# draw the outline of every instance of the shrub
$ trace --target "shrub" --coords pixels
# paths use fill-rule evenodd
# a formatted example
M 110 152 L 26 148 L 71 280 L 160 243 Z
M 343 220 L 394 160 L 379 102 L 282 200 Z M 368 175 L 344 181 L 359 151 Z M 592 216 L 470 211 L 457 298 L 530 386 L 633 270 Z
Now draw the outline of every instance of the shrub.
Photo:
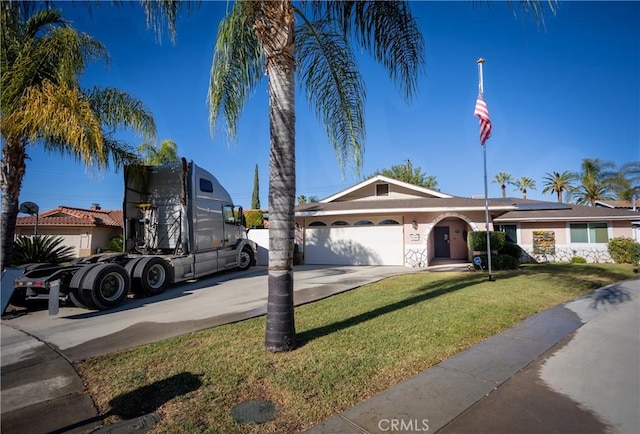
M 616 263 L 627 263 L 634 264 L 633 257 L 635 251 L 640 248 L 640 245 L 630 238 L 626 237 L 618 237 L 610 240 L 608 243 L 608 250 L 611 257 Z M 638 264 L 637 258 L 635 264 Z
M 491 262 L 492 270 L 511 270 L 518 269 L 519 264 L 516 259 L 509 255 L 492 255 L 491 257 L 492 261 Z M 484 254 L 479 255 L 475 255 L 474 257 L 480 257 L 482 261 L 481 265 L 483 269 L 487 269 L 488 259 L 488 255 Z
M 61 245 L 64 241 L 63 237 L 48 235 L 37 235 L 33 236 L 21 236 L 15 241 L 13 249 L 11 261 L 12 265 L 20 265 L 30 263 L 53 263 L 55 264 L 69 261 L 74 258 L 74 251 L 73 247 Z
M 120 235 L 111 239 L 110 239 L 105 248 L 104 251 L 109 252 L 122 252 L 124 251 L 123 244 L 123 237 L 124 236 Z
M 570 262 L 573 263 L 579 264 L 583 264 L 587 263 L 586 259 L 583 257 L 579 256 L 576 256 L 572 257 Z
M 469 249 L 473 251 L 487 251 L 486 240 L 486 231 L 474 231 L 467 234 L 467 244 Z M 498 232 L 490 231 L 489 234 L 490 238 L 491 250 L 500 250 L 504 247 L 506 239 L 506 232 Z
M 518 245 L 514 243 L 512 243 L 506 242 L 502 249 L 498 252 L 499 254 L 504 255 L 508 255 L 514 258 L 518 261 L 519 261 L 522 255 L 522 248 Z
M 248 228 L 264 228 L 264 219 L 263 212 L 259 210 L 248 210 L 245 215 L 245 226 Z

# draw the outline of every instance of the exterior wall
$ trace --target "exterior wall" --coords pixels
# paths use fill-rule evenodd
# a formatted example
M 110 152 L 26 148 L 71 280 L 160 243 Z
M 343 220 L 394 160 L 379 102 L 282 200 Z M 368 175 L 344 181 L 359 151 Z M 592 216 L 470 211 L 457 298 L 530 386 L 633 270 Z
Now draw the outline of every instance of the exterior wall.
M 56 227 L 38 226 L 38 235 L 60 236 L 64 240 L 62 245 L 72 247 L 74 257 L 85 257 L 95 253 L 99 247 L 103 251 L 109 240 L 114 237 L 121 235 L 121 228 L 70 227 Z M 24 235 L 30 236 L 33 235 L 33 227 L 16 227 L 16 237 Z
M 525 252 L 525 256 L 522 259 L 523 262 L 570 262 L 573 257 L 582 257 L 586 259 L 588 263 L 611 263 L 613 261 L 608 251 L 608 247 L 607 243 L 571 243 L 569 225 L 572 222 L 555 222 L 551 223 L 521 223 L 518 227 L 518 243 Z M 555 236 L 555 251 L 553 255 L 535 254 L 533 250 L 533 232 L 539 230 L 546 230 L 553 231 Z M 629 221 L 613 221 L 608 223 L 608 235 L 609 239 L 620 237 L 633 237 L 633 228 Z

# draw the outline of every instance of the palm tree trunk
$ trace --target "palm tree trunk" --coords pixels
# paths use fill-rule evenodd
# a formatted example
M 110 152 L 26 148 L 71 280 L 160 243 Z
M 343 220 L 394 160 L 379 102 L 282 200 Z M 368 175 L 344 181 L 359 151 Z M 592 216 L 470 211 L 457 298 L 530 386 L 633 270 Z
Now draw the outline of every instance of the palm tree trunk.
M 501 185 L 502 193 L 502 198 L 506 198 L 506 185 L 504 184 Z
M 257 35 L 264 45 L 269 79 L 270 146 L 268 211 L 269 215 L 269 270 L 265 348 L 272 352 L 290 351 L 296 347 L 293 290 L 293 259 L 295 224 L 294 216 L 296 179 L 295 172 L 295 103 L 293 10 L 289 2 L 280 2 L 269 1 L 261 3 L 271 32 L 261 33 L 262 28 L 256 28 Z
M 0 271 L 10 264 L 10 260 L 13 247 L 17 216 L 19 209 L 19 193 L 26 167 L 25 164 L 26 154 L 23 146 L 11 144 L 6 140 L 2 149 L 2 158 L 0 172 L 0 186 L 2 193 L 2 209 L 0 217 L 1 221 L 0 226 L 1 233 L 0 258 Z

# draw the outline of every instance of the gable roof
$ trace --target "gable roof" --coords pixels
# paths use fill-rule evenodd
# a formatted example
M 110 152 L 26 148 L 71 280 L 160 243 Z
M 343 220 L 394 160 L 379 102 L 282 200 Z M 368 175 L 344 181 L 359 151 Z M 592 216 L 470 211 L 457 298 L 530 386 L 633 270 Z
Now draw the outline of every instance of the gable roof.
M 122 210 L 86 209 L 62 206 L 39 214 L 38 222 L 38 226 L 74 226 L 97 227 L 123 227 L 123 214 Z M 18 226 L 35 226 L 35 216 L 30 216 L 26 217 L 18 217 L 16 224 Z
M 485 200 L 451 196 L 444 198 L 427 198 L 419 197 L 395 199 L 377 200 L 340 201 L 325 203 L 319 202 L 296 206 L 295 211 L 296 216 L 305 217 L 330 215 L 389 213 L 424 212 L 485 211 Z M 504 212 L 517 209 L 514 205 L 490 201 L 488 205 L 489 211 L 499 211 Z
M 378 183 L 385 183 L 395 185 L 402 188 L 415 192 L 417 196 L 443 198 L 451 198 L 453 196 L 433 190 L 411 184 L 381 175 L 377 175 L 333 195 L 319 201 L 319 203 L 329 203 L 343 199 L 348 195 L 364 188 L 370 185 Z

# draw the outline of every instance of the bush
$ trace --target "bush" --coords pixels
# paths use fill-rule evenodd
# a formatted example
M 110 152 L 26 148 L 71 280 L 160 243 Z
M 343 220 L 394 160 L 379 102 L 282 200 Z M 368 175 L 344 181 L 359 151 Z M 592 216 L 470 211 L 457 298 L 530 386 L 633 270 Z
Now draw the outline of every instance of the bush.
M 637 257 L 634 263 L 634 253 L 639 256 L 638 249 L 640 249 L 640 245 L 630 238 L 626 237 L 618 237 L 610 240 L 608 243 L 608 250 L 611 257 L 616 263 L 623 263 L 638 264 L 638 259 Z
M 502 255 L 506 255 L 510 256 L 514 258 L 519 262 L 520 259 L 522 255 L 522 248 L 518 245 L 514 243 L 511 243 L 507 242 L 504 246 L 498 253 Z
M 248 228 L 264 228 L 264 216 L 262 211 L 258 210 L 248 210 L 245 215 L 245 226 Z
M 486 231 L 474 231 L 467 234 L 467 244 L 469 249 L 473 251 L 487 251 L 486 240 Z M 489 231 L 490 237 L 491 250 L 494 251 L 500 250 L 504 247 L 506 239 L 506 232 L 499 232 Z
M 499 254 L 501 255 L 492 255 L 491 258 L 492 271 L 495 270 L 513 270 L 518 269 L 519 263 L 516 259 L 509 255 Z M 483 269 L 487 269 L 488 259 L 488 255 L 484 254 L 479 255 L 475 255 L 474 257 L 480 257 L 482 261 L 481 265 Z
M 123 237 L 124 236 L 120 235 L 111 239 L 110 239 L 106 246 L 104 250 L 106 252 L 122 252 L 124 251 L 123 242 Z
M 64 241 L 63 237 L 48 235 L 37 235 L 33 236 L 21 236 L 15 241 L 12 254 L 11 265 L 19 265 L 31 263 L 51 263 L 56 264 L 69 261 L 74 259 L 74 251 L 73 247 L 61 245 Z
M 580 256 L 575 256 L 573 257 L 572 257 L 570 262 L 572 263 L 579 264 L 586 264 L 587 262 L 585 258 Z

